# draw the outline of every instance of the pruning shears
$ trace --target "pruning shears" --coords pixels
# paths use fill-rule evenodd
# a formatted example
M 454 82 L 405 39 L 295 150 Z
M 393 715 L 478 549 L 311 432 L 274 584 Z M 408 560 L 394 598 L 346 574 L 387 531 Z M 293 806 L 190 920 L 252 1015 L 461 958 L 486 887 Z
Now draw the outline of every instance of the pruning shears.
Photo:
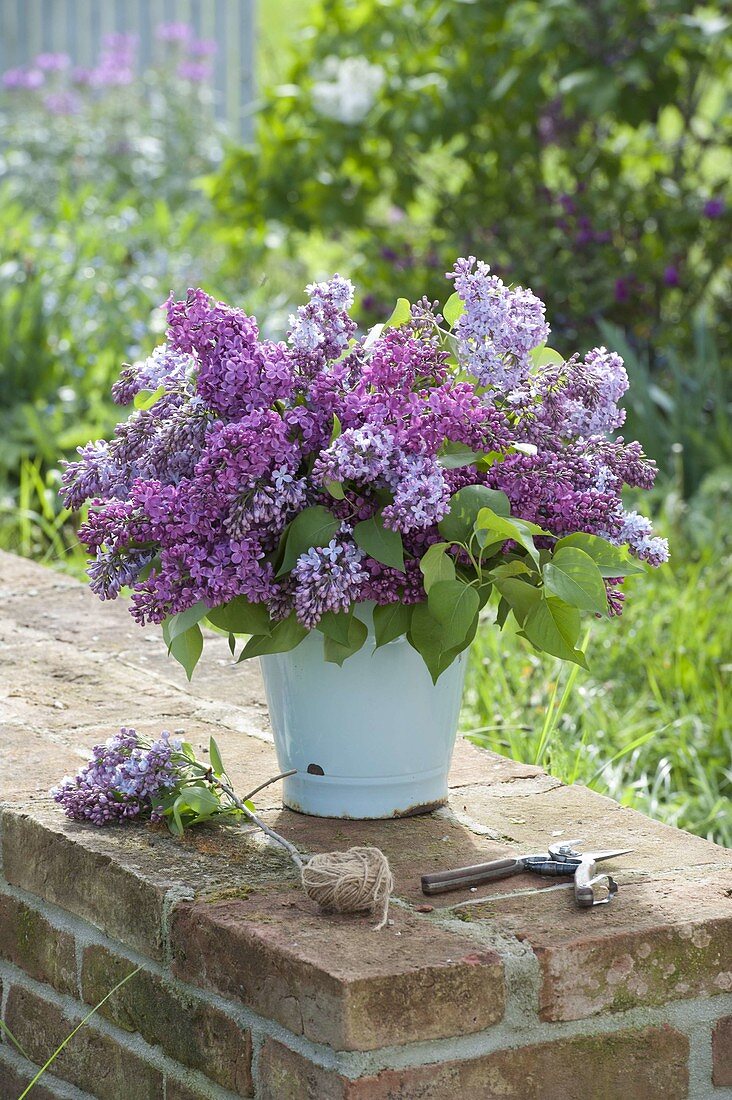
M 574 847 L 583 843 L 579 838 L 561 843 L 550 844 L 546 852 L 504 858 L 481 864 L 425 875 L 421 877 L 422 892 L 429 896 L 465 888 L 472 888 L 487 882 L 508 877 L 526 871 L 547 876 L 573 876 L 575 899 L 579 907 L 587 908 L 610 902 L 618 890 L 617 883 L 609 874 L 597 874 L 597 863 L 630 853 L 633 849 L 619 850 L 605 850 L 581 853 Z

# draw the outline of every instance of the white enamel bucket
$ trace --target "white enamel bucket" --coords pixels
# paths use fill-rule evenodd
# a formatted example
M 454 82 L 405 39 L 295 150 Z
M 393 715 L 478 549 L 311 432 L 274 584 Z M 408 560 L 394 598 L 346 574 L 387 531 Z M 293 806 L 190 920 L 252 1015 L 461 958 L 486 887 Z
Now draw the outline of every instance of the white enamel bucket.
M 394 817 L 426 812 L 444 803 L 447 797 L 447 778 L 456 736 L 468 653 L 464 651 L 434 684 L 421 658 L 403 636 L 375 651 L 372 632 L 360 651 L 347 659 L 342 667 L 324 661 L 323 636 L 315 629 L 292 652 L 261 656 L 260 660 L 280 770 L 296 769 L 297 773 L 284 781 L 283 801 L 290 809 L 316 816 L 364 819 Z

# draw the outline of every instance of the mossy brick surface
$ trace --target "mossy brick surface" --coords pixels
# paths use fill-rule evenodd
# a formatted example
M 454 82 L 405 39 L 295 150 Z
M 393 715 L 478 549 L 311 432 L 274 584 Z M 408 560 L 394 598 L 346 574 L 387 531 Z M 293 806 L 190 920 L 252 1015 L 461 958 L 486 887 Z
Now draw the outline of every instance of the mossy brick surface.
M 732 1088 L 732 1016 L 727 1016 L 718 1021 L 713 1030 L 712 1039 L 713 1069 L 713 1082 L 715 1086 Z
M 732 871 L 720 870 L 711 874 L 698 870 L 623 884 L 620 904 L 614 904 L 610 916 L 606 905 L 587 911 L 577 909 L 569 891 L 537 894 L 530 908 L 517 897 L 488 901 L 465 910 L 473 920 L 503 929 L 531 946 L 541 966 L 540 1016 L 551 1021 L 581 1019 L 607 1010 L 616 1011 L 643 1005 L 661 1005 L 677 1000 L 732 992 Z
M 55 927 L 39 913 L 19 900 L 8 895 L 0 895 L 0 958 L 12 963 L 37 980 L 48 983 L 61 992 L 74 994 L 76 990 L 76 962 L 74 938 L 70 933 Z
M 80 1029 L 54 1061 L 53 1074 L 104 1100 L 141 1100 L 163 1100 L 163 1077 L 160 1071 L 130 1050 L 116 1043 L 113 1039 L 97 1030 L 91 1022 Z M 54 1004 L 20 986 L 11 986 L 5 1013 L 5 1022 L 33 1063 L 42 1066 L 69 1035 L 79 1021 L 78 1017 L 70 1016 Z
M 99 1008 L 100 1014 L 124 1030 L 139 1033 L 149 1044 L 158 1045 L 170 1056 L 183 1065 L 202 1071 L 207 1077 L 242 1097 L 251 1097 L 253 1089 L 251 1071 L 252 1045 L 250 1031 L 216 1007 L 147 969 L 142 969 Z M 101 945 L 91 945 L 83 949 L 81 983 L 83 999 L 93 1006 L 101 1002 L 118 983 L 135 969 L 134 964 Z
M 468 1100 L 616 1100 L 688 1100 L 688 1039 L 677 1031 L 664 1027 L 619 1032 L 613 1035 L 560 1039 L 556 1042 L 500 1051 L 468 1060 L 386 1071 L 354 1080 L 316 1066 L 274 1040 L 266 1040 L 260 1061 L 262 1088 L 259 1100 Z

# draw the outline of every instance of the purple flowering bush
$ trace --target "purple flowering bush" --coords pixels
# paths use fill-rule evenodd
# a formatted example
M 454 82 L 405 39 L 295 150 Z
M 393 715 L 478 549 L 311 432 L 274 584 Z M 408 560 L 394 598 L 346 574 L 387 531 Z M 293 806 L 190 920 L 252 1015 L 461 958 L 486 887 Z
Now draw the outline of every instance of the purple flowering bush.
M 212 81 L 216 43 L 198 38 L 192 26 L 173 22 L 156 27 L 153 63 L 141 68 L 138 35 L 126 33 L 104 34 L 94 63 L 86 67 L 75 65 L 65 53 L 40 53 L 25 67 L 8 69 L 0 77 L 0 182 L 6 182 L 11 192 L 46 211 L 53 196 L 92 184 L 96 195 L 102 190 L 108 202 L 124 198 L 136 208 L 144 201 L 183 204 L 190 201 L 191 179 L 211 170 L 221 154 L 221 134 L 214 120 Z
M 66 776 L 50 793 L 70 819 L 100 826 L 132 820 L 166 821 L 172 832 L 180 836 L 185 828 L 215 818 L 237 818 L 242 813 L 221 788 L 216 779 L 229 781 L 215 739 L 210 738 L 209 751 L 210 763 L 204 764 L 197 760 L 192 746 L 180 736 L 172 737 L 166 730 L 154 741 L 148 742 L 133 729 L 124 727 L 103 744 L 93 746 L 91 760 L 74 776 Z M 250 801 L 244 804 L 253 809 Z
M 325 659 L 339 663 L 365 645 L 372 614 L 377 647 L 405 634 L 435 679 L 474 638 L 481 610 L 491 601 L 500 627 L 510 617 L 534 648 L 584 665 L 578 644 L 581 612 L 615 615 L 623 608 L 622 578 L 668 559 L 667 544 L 653 534 L 649 520 L 623 506 L 622 487 L 651 488 L 656 470 L 637 444 L 610 437 L 625 419 L 618 403 L 629 383 L 620 356 L 601 347 L 566 360 L 545 345 L 550 332 L 543 303 L 529 290 L 508 286 L 473 258 L 458 260 L 448 277 L 455 286 L 445 305 L 400 300 L 388 321 L 360 337 L 350 316 L 354 287 L 340 275 L 308 288 L 309 300 L 292 316 L 286 342 L 261 339 L 255 319 L 197 290 L 167 304 L 168 338 L 146 361 L 125 367 L 112 395 L 133 410 L 109 440 L 88 444 L 63 473 L 67 506 L 92 502 L 79 536 L 91 555 L 90 586 L 102 600 L 130 589 L 132 616 L 140 623 L 160 623 L 171 652 L 191 674 L 203 647 L 202 623 L 228 633 L 233 654 L 238 635 L 249 635 L 238 659 L 293 649 L 314 628 L 324 636 Z

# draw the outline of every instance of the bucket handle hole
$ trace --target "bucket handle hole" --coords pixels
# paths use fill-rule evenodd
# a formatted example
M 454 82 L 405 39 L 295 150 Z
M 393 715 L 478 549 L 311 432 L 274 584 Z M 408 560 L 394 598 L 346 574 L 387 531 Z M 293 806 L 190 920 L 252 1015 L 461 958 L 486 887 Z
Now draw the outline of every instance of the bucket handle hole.
M 317 764 L 312 763 L 307 766 L 307 773 L 310 774 L 323 776 L 325 774 L 324 770 L 321 766 Z

